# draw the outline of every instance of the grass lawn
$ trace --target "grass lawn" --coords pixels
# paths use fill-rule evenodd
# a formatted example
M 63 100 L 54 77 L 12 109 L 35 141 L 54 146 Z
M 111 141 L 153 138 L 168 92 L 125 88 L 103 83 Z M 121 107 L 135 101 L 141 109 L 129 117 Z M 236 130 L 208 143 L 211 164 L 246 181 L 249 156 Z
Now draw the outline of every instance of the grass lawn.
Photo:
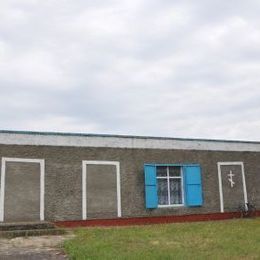
M 72 259 L 185 259 L 189 258 L 194 259 L 260 259 L 260 218 L 254 219 L 243 219 L 211 222 L 183 223 L 167 224 L 143 226 L 125 227 L 93 228 L 88 228 L 75 230 L 76 237 L 71 240 L 65 242 L 65 250 Z

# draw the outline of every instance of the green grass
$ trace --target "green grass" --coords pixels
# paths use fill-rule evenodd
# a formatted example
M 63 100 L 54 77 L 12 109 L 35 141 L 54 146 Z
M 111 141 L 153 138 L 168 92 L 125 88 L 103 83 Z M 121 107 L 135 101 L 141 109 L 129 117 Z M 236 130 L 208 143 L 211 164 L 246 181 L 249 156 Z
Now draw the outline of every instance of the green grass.
M 76 237 L 71 240 L 65 242 L 64 246 L 71 259 L 154 259 L 254 259 L 260 259 L 260 218 L 255 219 L 244 219 L 223 221 L 209 222 L 174 224 L 152 225 L 146 226 L 124 227 L 98 228 L 92 228 L 80 229 L 75 231 Z

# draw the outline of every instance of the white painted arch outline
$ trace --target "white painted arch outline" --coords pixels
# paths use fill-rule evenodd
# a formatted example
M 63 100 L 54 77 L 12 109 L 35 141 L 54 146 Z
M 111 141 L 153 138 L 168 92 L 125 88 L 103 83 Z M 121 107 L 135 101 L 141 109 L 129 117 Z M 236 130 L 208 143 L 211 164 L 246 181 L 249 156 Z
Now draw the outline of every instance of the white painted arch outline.
M 97 161 L 87 160 L 83 160 L 82 163 L 82 219 L 85 220 L 87 219 L 87 187 L 86 183 L 87 177 L 87 165 L 111 165 L 116 166 L 116 173 L 117 191 L 117 213 L 118 217 L 121 217 L 121 193 L 120 174 L 120 162 L 116 161 Z
M 10 158 L 4 157 L 2 158 L 1 169 L 1 177 L 0 196 L 0 222 L 4 222 L 4 207 L 5 187 L 6 163 L 9 162 L 13 162 L 32 163 L 39 163 L 40 165 L 40 220 L 44 222 L 44 205 L 45 181 L 45 163 L 44 159 L 38 159 L 18 158 Z
M 224 203 L 223 194 L 222 181 L 221 170 L 221 166 L 229 166 L 236 165 L 241 166 L 242 178 L 243 187 L 244 199 L 245 204 L 248 203 L 247 193 L 245 177 L 244 163 L 242 162 L 219 162 L 217 163 L 218 171 L 219 189 L 220 203 L 220 210 L 223 214 L 224 210 Z

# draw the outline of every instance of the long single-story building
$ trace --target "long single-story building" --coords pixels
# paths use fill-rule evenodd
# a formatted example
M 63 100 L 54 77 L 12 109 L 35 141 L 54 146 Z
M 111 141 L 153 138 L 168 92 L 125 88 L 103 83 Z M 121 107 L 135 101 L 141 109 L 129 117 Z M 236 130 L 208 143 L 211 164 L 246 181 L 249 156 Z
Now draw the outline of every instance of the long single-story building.
M 259 211 L 260 207 L 260 142 L 191 139 L 86 134 L 10 131 L 0 131 L 0 158 L 1 167 L 0 190 L 0 222 L 49 221 L 84 221 L 110 219 L 121 219 L 180 216 L 213 214 L 223 214 L 237 211 L 239 206 L 249 202 L 253 204 Z

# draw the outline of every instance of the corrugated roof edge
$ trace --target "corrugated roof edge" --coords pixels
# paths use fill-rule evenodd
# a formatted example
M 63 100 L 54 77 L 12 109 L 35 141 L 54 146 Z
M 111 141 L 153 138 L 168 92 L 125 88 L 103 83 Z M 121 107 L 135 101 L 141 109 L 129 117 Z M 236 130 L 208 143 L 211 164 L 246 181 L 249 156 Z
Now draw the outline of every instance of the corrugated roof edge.
M 84 133 L 78 133 L 58 132 L 50 132 L 32 131 L 4 130 L 0 130 L 0 135 L 1 133 L 6 134 L 15 134 L 36 135 L 47 135 L 68 136 L 73 136 L 92 137 L 96 137 L 125 138 L 147 139 L 168 140 L 192 141 L 211 142 L 217 142 L 238 143 L 249 143 L 260 144 L 260 141 L 256 141 L 236 140 L 232 140 L 214 139 L 210 139 L 190 138 L 181 138 L 165 137 L 145 136 L 125 135 L 102 134 Z

